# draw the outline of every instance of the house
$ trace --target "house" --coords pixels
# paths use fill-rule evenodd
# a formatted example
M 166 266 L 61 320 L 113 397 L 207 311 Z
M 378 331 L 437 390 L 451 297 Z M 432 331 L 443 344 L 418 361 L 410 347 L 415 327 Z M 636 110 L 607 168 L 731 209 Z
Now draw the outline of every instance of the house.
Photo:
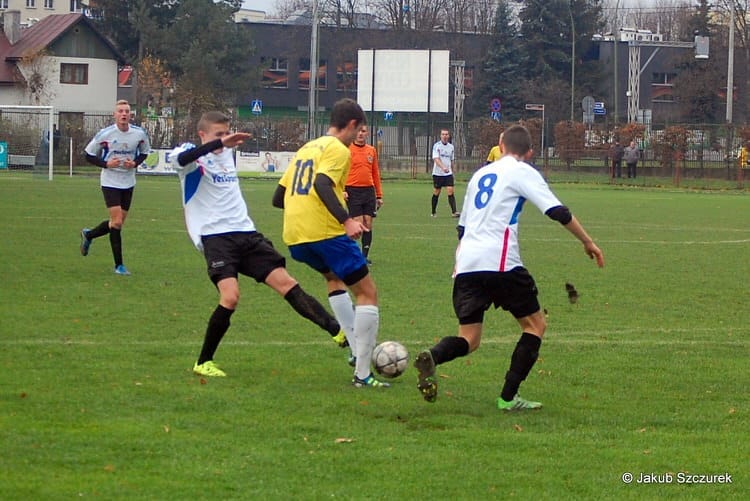
M 50 15 L 26 28 L 21 27 L 21 11 L 4 11 L 3 16 L 3 30 L 0 34 L 0 104 L 11 105 L 53 105 L 56 112 L 87 113 L 110 113 L 117 99 L 118 81 L 118 66 L 124 64 L 124 58 L 112 43 L 98 31 L 87 17 L 80 13 Z
M 0 12 L 5 11 L 20 11 L 20 22 L 21 26 L 27 27 L 50 15 L 72 13 L 84 13 L 86 6 L 84 0 L 0 0 Z

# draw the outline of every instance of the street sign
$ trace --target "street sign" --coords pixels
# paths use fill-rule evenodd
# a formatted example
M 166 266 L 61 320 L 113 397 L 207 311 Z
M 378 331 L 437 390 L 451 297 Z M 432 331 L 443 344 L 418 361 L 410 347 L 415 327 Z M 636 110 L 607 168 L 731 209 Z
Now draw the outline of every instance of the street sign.
M 595 115 L 606 115 L 606 109 L 602 108 L 594 108 L 593 113 Z
M 499 122 L 501 121 L 501 113 L 498 111 L 495 111 L 491 112 L 490 116 L 492 120 Z
M 255 115 L 261 115 L 262 113 L 262 108 L 263 104 L 261 100 L 256 99 L 251 102 L 251 113 Z
M 526 105 L 525 103 L 525 109 L 531 111 L 544 111 L 544 104 L 527 103 Z
M 500 112 L 501 110 L 501 102 L 499 98 L 495 98 L 491 100 L 490 104 L 490 108 L 492 112 Z
M 394 115 L 393 112 L 387 111 L 388 112 L 384 112 L 384 120 L 387 121 L 391 121 L 394 119 Z
M 604 110 L 605 108 L 605 103 L 603 102 L 595 102 L 593 106 L 593 109 L 596 110 Z
M 591 113 L 594 107 L 595 99 L 591 96 L 588 95 L 583 98 L 582 103 L 582 110 L 586 113 Z

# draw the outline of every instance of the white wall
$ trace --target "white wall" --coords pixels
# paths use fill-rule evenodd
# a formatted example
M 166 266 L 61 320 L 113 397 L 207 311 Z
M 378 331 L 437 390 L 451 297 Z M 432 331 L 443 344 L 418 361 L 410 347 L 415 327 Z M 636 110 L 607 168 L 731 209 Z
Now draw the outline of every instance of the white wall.
M 45 102 L 31 103 L 27 95 L 14 103 L 6 102 L 7 98 L 5 89 L 0 89 L 0 102 L 7 104 L 27 104 L 50 105 L 54 106 L 56 111 L 66 111 L 110 114 L 117 99 L 117 62 L 113 60 L 47 56 L 44 60 L 44 75 L 48 88 L 45 92 Z M 60 84 L 60 67 L 61 63 L 88 64 L 88 85 Z M 29 68 L 18 65 L 22 72 L 27 79 L 30 72 Z

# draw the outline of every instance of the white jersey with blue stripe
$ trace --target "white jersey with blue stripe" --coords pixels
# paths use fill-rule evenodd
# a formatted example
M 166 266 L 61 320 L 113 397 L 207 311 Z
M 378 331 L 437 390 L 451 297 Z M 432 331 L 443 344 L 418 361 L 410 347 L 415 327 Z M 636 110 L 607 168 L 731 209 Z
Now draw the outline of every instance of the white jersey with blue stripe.
M 133 160 L 141 154 L 148 154 L 151 148 L 148 135 L 145 130 L 140 127 L 130 124 L 127 131 L 122 131 L 114 124 L 100 130 L 85 148 L 85 153 L 107 161 L 113 158 L 122 160 Z M 114 167 L 114 168 L 101 168 L 100 180 L 101 186 L 114 188 L 125 189 L 133 187 L 136 183 L 136 168 Z
M 433 161 L 439 157 L 444 167 L 448 168 L 448 172 L 444 172 L 441 167 L 439 167 L 437 163 L 433 162 L 433 170 L 432 174 L 438 176 L 448 176 L 453 174 L 452 167 L 454 156 L 454 147 L 452 143 L 442 143 L 442 141 L 438 141 L 433 145 L 432 154 Z
M 455 274 L 483 271 L 509 271 L 518 266 L 523 266 L 519 250 L 518 235 L 518 222 L 524 203 L 528 200 L 544 212 L 551 208 L 562 204 L 551 191 L 541 175 L 535 168 L 508 155 L 481 168 L 474 173 L 468 184 L 459 223 L 465 229 L 456 251 Z
M 224 148 L 219 154 L 209 153 L 184 166 L 180 166 L 177 160 L 178 154 L 196 147 L 192 144 L 186 142 L 169 153 L 169 161 L 178 173 L 182 190 L 182 199 L 187 229 L 192 241 L 199 250 L 203 249 L 201 236 L 213 235 L 234 232 L 244 232 L 257 231 L 254 223 L 248 213 L 247 206 L 241 192 L 232 149 Z

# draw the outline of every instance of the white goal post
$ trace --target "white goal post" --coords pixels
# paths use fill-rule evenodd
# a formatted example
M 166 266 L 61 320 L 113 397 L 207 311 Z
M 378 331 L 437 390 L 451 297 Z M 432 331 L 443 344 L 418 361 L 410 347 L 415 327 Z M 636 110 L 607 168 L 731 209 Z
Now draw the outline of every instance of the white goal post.
M 54 108 L 50 106 L 0 105 L 0 142 L 8 143 L 8 167 L 33 168 L 46 162 L 49 180 L 53 180 L 53 156 L 55 136 L 54 131 Z

